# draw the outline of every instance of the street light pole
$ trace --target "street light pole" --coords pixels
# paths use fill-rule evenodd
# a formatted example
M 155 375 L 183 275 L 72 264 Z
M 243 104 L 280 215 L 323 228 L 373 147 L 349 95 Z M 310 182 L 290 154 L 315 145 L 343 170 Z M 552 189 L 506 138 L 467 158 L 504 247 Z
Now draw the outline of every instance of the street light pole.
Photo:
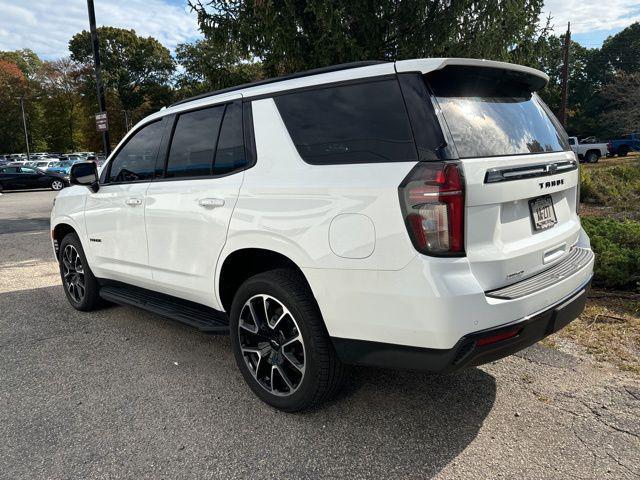
M 87 4 L 89 17 L 92 44 L 94 60 L 96 81 L 98 100 L 100 113 L 106 113 L 106 104 L 103 85 L 102 86 L 100 59 L 98 37 L 97 33 L 94 6 L 93 0 L 87 0 Z M 103 148 L 106 156 L 110 155 L 110 143 L 108 130 L 102 131 L 103 141 Z
M 24 97 L 20 96 L 22 97 L 19 97 L 21 109 L 23 124 L 25 139 L 27 157 L 27 161 L 30 161 L 30 157 L 29 144 L 27 126 L 24 108 Z

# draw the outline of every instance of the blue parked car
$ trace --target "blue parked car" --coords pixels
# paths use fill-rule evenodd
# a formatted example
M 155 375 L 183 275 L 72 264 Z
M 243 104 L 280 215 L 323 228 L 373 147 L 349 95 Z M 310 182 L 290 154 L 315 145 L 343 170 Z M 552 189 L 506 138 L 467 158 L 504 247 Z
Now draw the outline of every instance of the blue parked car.
M 610 155 L 618 155 L 622 157 L 626 156 L 629 152 L 634 151 L 640 151 L 640 133 L 633 133 L 622 136 L 620 139 L 610 140 L 607 146 L 608 151 Z
M 55 166 L 50 167 L 46 169 L 46 172 L 49 173 L 60 174 L 58 175 L 68 176 L 72 165 L 77 162 L 67 161 L 58 162 Z

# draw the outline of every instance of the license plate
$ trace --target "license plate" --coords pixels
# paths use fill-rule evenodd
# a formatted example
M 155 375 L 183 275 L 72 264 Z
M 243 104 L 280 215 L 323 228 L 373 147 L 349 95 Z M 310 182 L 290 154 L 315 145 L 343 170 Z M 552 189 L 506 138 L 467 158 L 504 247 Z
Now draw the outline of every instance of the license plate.
M 537 231 L 545 230 L 554 226 L 557 222 L 555 211 L 553 205 L 553 201 L 551 195 L 546 195 L 530 200 L 529 205 L 533 227 Z

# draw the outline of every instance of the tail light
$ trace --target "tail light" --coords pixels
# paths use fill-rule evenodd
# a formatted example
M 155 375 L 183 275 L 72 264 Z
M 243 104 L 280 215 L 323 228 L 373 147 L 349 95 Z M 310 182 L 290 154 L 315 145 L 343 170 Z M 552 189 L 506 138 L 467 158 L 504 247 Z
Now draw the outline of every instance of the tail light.
M 421 253 L 437 256 L 464 256 L 464 181 L 459 162 L 421 162 L 415 166 L 399 187 L 400 200 L 407 228 L 414 246 Z

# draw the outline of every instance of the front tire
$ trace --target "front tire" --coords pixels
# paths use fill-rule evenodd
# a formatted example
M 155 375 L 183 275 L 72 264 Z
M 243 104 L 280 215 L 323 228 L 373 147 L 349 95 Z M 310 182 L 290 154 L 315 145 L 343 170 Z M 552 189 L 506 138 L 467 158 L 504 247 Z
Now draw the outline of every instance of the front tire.
M 239 288 L 233 300 L 230 317 L 231 342 L 237 364 L 246 382 L 255 394 L 267 404 L 284 411 L 293 412 L 310 409 L 329 399 L 341 386 L 343 374 L 343 366 L 337 356 L 327 332 L 315 299 L 301 274 L 291 269 L 278 269 L 259 274 L 246 280 Z
M 55 191 L 59 191 L 63 189 L 64 187 L 64 183 L 63 181 L 58 179 L 55 179 L 51 182 L 50 187 L 51 189 Z
M 70 304 L 76 309 L 82 311 L 89 311 L 94 310 L 99 306 L 100 298 L 98 294 L 99 288 L 97 281 L 90 269 L 80 241 L 78 237 L 75 233 L 69 233 L 63 239 L 60 245 L 59 258 L 59 265 L 61 277 L 65 294 Z

